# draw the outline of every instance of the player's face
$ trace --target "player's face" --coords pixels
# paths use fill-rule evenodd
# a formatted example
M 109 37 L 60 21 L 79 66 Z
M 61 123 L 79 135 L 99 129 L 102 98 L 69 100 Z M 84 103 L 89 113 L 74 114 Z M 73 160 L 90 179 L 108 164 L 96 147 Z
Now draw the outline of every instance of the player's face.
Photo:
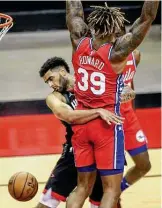
M 66 72 L 64 68 L 60 67 L 61 68 L 57 71 L 54 71 L 48 70 L 44 76 L 43 77 L 43 78 L 46 84 L 47 83 L 52 89 L 53 87 L 54 91 L 60 92 L 60 93 L 66 90 L 67 86 Z

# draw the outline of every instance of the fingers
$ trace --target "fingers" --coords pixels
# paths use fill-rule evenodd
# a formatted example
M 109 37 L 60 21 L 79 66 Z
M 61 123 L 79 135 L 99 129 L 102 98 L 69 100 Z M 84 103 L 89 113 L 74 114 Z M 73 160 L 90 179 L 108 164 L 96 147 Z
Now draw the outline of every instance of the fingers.
M 114 124 L 118 125 L 116 124 L 123 124 L 125 119 L 124 117 L 119 116 L 112 113 L 111 116 L 111 120 Z
M 110 126 L 111 124 L 110 120 L 106 120 L 108 119 L 105 120 Z
M 123 124 L 124 122 L 124 120 L 125 118 L 118 116 L 114 114 L 109 114 L 111 115 L 105 116 L 104 120 L 105 120 L 110 126 L 112 122 L 113 123 L 116 125 Z
M 114 114 L 112 114 L 114 117 L 121 120 L 125 120 L 125 118 Z
M 107 110 L 102 109 L 101 111 L 100 109 L 100 117 L 104 120 L 110 125 L 113 123 L 116 125 L 123 124 L 125 119 L 125 118 L 118 115 L 116 115 L 113 113 Z
M 125 123 L 123 121 L 123 120 L 113 117 L 112 118 L 112 122 L 117 125 Z
M 123 123 L 119 121 L 112 119 L 108 118 L 104 120 L 110 125 L 113 123 L 113 124 L 118 125 Z

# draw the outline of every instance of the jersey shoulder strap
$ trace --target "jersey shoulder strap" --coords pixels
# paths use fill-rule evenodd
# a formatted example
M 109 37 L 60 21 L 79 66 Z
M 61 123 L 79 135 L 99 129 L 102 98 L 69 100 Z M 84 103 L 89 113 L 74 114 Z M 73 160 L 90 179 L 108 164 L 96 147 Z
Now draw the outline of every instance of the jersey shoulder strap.
M 83 38 L 79 41 L 79 42 L 77 46 L 76 51 L 86 49 L 84 48 L 90 45 L 90 38 L 89 37 L 85 37 Z

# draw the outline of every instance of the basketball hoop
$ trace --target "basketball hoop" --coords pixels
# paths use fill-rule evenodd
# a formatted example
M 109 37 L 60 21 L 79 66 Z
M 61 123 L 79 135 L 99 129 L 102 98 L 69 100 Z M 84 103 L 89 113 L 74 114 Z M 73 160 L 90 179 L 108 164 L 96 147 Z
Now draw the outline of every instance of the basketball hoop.
M 0 41 L 3 37 L 9 30 L 13 25 L 13 21 L 12 17 L 11 17 L 8 15 L 1 13 L 0 14 Z

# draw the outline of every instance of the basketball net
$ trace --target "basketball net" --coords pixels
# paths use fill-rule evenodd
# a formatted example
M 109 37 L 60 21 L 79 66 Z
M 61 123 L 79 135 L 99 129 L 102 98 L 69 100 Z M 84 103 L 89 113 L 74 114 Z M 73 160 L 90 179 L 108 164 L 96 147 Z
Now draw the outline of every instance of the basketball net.
M 13 25 L 13 21 L 12 17 L 11 17 L 8 15 L 0 13 L 0 42 L 1 40 L 10 29 Z

